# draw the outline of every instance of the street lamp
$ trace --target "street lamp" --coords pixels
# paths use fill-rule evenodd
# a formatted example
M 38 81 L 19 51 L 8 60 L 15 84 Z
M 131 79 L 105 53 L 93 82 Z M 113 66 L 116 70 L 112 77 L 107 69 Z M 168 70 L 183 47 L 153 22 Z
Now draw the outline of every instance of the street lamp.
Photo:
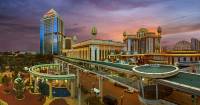
M 195 95 L 191 95 L 192 101 L 192 105 L 196 105 L 196 96 Z
M 125 95 L 123 94 L 125 94 L 125 90 L 123 90 L 122 95 L 120 97 L 120 105 L 123 105 L 123 99 Z

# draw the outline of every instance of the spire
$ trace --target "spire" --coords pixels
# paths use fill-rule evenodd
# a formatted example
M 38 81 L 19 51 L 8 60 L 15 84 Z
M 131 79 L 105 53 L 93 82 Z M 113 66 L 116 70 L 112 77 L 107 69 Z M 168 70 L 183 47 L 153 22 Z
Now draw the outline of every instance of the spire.
M 124 38 L 127 34 L 127 32 L 125 30 L 123 33 Z
M 77 38 L 75 34 L 72 38 L 73 42 L 76 42 L 77 40 Z
M 97 31 L 96 27 L 92 27 L 91 33 L 93 37 L 94 40 L 97 34 Z
M 158 36 L 159 34 L 160 36 L 162 32 L 162 28 L 159 26 L 157 29 Z

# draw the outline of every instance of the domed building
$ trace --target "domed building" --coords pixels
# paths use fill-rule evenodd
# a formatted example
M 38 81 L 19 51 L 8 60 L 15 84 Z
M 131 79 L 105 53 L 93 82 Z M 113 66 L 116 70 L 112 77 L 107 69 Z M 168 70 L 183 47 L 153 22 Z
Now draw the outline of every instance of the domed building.
M 147 29 L 145 28 L 141 28 L 137 31 L 136 35 L 131 35 L 126 33 L 126 35 L 123 34 L 124 38 L 124 43 L 126 43 L 126 47 L 127 51 L 128 52 L 135 54 L 143 54 L 156 53 L 160 53 L 160 44 L 161 34 L 162 30 L 161 32 L 161 27 L 159 27 L 158 30 L 157 35 L 155 32 L 151 32 Z
M 183 40 L 178 42 L 177 42 L 174 47 L 173 50 L 180 51 L 184 51 L 191 50 L 191 43 L 187 41 Z

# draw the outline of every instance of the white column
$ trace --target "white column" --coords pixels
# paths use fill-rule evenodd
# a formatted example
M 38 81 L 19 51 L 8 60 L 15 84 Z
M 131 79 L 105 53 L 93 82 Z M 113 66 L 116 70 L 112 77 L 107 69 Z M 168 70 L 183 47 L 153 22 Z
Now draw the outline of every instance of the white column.
M 91 45 L 91 60 L 94 61 L 95 59 L 95 49 L 96 49 L 94 45 Z
M 62 70 L 61 70 L 63 73 L 64 69 L 64 62 L 62 62 Z
M 70 86 L 71 96 L 73 98 L 75 98 L 75 82 L 76 81 L 72 80 L 71 79 L 70 84 L 71 88 Z
M 89 59 L 90 55 L 89 52 L 90 50 L 88 46 L 87 51 L 87 60 L 91 60 Z
M 131 39 L 128 39 L 128 47 L 127 45 L 128 51 L 131 51 Z
M 142 94 L 143 99 L 144 97 L 144 89 L 142 81 L 142 77 L 140 77 L 140 82 Z
M 100 55 L 100 50 L 99 45 L 96 49 L 97 51 L 96 55 L 97 59 L 97 61 L 99 61 Z

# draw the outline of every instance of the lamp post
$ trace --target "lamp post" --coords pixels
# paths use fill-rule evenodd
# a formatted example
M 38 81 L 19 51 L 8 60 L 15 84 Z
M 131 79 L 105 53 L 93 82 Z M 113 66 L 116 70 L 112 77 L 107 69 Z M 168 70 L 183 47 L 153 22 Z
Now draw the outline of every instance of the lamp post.
M 196 102 L 196 96 L 194 95 L 191 96 L 192 100 L 192 105 L 197 105 Z
M 122 95 L 120 97 L 120 105 L 123 105 L 123 99 L 125 95 L 124 96 L 125 90 L 123 90 Z

